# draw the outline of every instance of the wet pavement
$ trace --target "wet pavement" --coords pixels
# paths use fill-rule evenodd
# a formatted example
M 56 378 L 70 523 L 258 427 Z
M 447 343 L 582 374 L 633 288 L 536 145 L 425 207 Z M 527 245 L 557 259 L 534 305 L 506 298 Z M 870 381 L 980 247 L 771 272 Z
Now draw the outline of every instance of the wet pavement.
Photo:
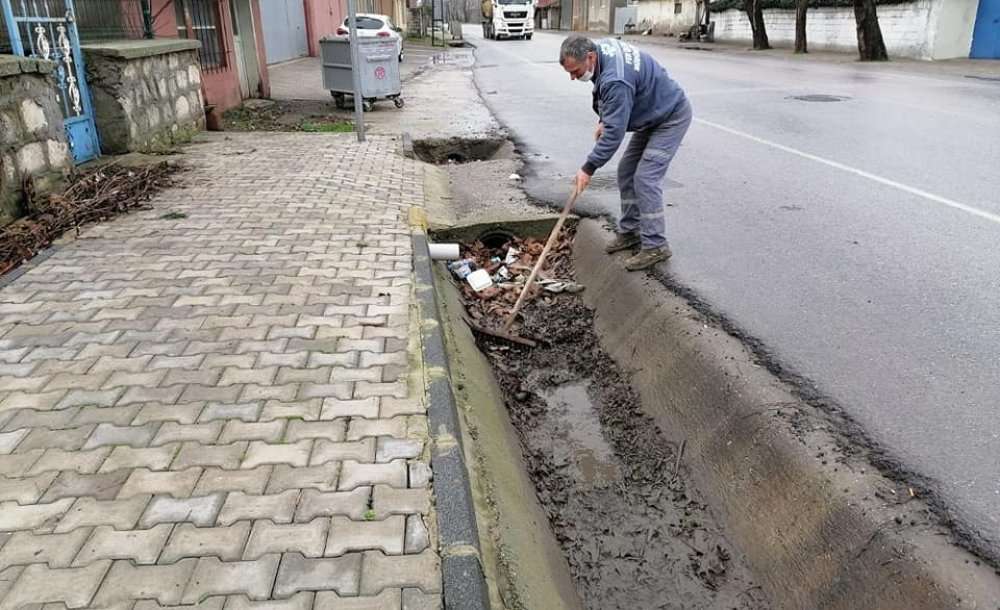
M 697 117 L 666 181 L 668 232 L 676 256 L 657 270 L 760 343 L 764 356 L 806 379 L 808 389 L 855 420 L 886 453 L 888 463 L 929 486 L 973 540 L 1000 556 L 1000 425 L 995 414 L 1000 363 L 995 351 L 1000 337 L 1000 262 L 995 245 L 1000 227 L 1000 84 L 950 71 L 914 70 L 905 65 L 873 66 L 694 51 L 646 45 L 689 92 Z M 562 35 L 538 32 L 533 41 L 483 41 L 472 27 L 465 33 L 477 46 L 476 84 L 489 107 L 527 155 L 526 190 L 534 197 L 560 204 L 570 187 L 569 180 L 590 149 L 594 123 L 589 86 L 570 81 L 556 61 Z M 580 207 L 584 211 L 615 214 L 618 205 L 613 166 L 600 171 Z M 803 95 L 836 96 L 840 101 L 805 101 Z

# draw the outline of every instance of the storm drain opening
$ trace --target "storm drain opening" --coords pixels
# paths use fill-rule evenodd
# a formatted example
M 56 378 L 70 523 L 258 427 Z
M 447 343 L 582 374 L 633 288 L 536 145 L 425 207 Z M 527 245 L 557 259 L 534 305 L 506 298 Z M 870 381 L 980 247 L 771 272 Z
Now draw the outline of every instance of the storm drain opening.
M 584 303 L 571 256 L 576 227 L 571 224 L 554 246 L 538 276 L 540 285 L 532 292 L 511 331 L 534 345 L 505 340 L 487 332 L 475 332 L 477 345 L 490 364 L 521 447 L 528 474 L 585 608 L 605 610 L 645 608 L 710 609 L 724 608 L 761 609 L 770 607 L 738 551 L 729 543 L 721 525 L 687 479 L 683 446 L 670 443 L 654 421 L 643 413 L 640 398 L 629 377 L 603 349 L 594 326 L 594 312 Z M 468 325 L 494 331 L 502 327 L 544 245 L 552 218 L 523 224 L 481 225 L 435 234 L 434 241 L 459 240 L 460 259 L 443 263 L 461 298 Z
M 506 141 L 500 137 L 493 138 L 423 138 L 412 142 L 413 155 L 422 161 L 438 165 L 461 164 L 477 161 L 490 160 L 501 148 Z
M 786 99 L 792 99 L 807 102 L 817 102 L 824 103 L 841 102 L 850 100 L 851 98 L 846 96 L 842 96 L 822 94 L 808 94 L 806 95 L 791 96 Z

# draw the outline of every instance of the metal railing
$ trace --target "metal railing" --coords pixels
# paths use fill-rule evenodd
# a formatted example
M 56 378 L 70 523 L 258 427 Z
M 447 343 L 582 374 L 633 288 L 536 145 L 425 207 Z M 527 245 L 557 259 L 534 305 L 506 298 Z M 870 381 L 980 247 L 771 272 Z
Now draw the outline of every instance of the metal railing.
M 173 0 L 178 37 L 196 39 L 200 41 L 199 58 L 202 69 L 206 71 L 222 70 L 229 67 L 231 50 L 224 31 L 223 8 L 219 0 Z
M 151 20 L 144 13 L 144 7 L 149 6 L 142 0 L 75 0 L 74 8 L 78 32 L 82 43 L 105 40 L 150 38 L 153 34 Z M 23 5 L 25 14 L 28 8 L 35 14 L 65 15 L 65 0 L 12 0 L 12 4 Z M 0 54 L 12 52 L 8 31 L 4 18 L 0 14 Z

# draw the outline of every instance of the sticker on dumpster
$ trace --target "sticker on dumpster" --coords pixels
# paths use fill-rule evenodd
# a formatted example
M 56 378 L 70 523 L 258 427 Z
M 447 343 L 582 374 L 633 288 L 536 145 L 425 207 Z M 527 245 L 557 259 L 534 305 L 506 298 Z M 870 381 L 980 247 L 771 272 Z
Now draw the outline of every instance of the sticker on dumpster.
M 375 73 L 375 77 L 379 80 L 383 80 L 386 76 L 386 72 L 384 67 L 380 66 L 376 68 Z

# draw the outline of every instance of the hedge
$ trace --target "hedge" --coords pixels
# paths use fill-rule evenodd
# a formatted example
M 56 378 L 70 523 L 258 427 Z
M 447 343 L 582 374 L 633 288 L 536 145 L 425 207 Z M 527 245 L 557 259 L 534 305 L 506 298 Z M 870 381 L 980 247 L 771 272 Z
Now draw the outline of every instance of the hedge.
M 715 12 L 719 12 L 731 9 L 737 9 L 742 10 L 744 7 L 744 0 L 716 0 L 710 3 L 710 11 Z M 853 7 L 853 0 L 809 0 L 809 8 L 832 7 Z M 796 9 L 796 0 L 761 0 L 762 9 Z M 915 2 L 917 0 L 876 0 L 876 5 L 891 5 L 906 4 Z

